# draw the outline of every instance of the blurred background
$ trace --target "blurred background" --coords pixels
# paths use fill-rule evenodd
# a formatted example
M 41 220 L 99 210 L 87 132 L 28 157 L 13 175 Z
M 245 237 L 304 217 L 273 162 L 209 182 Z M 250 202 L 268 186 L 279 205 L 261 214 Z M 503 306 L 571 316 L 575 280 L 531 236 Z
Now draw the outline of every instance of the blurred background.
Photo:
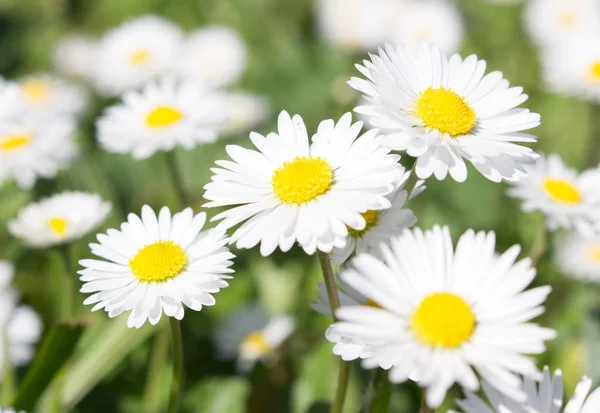
M 525 9 L 528 3 L 472 0 L 430 2 L 424 16 L 410 18 L 407 10 L 415 4 L 399 0 L 385 6 L 377 1 L 235 0 L 0 0 L 0 75 L 13 80 L 31 73 L 56 72 L 56 47 L 65 36 L 84 35 L 96 40 L 125 21 L 150 13 L 164 17 L 188 32 L 212 25 L 222 25 L 234 30 L 245 44 L 247 61 L 239 78 L 222 87 L 230 91 L 242 90 L 265 99 L 265 120 L 250 128 L 264 134 L 275 129 L 276 114 L 283 110 L 302 115 L 311 133 L 322 119 L 337 118 L 357 105 L 360 96 L 345 83 L 359 72 L 353 66 L 384 41 L 414 41 L 420 37 L 444 43 L 447 52 L 474 53 L 488 62 L 488 71 L 501 70 L 512 85 L 520 85 L 531 98 L 523 105 L 542 115 L 542 125 L 532 132 L 540 138 L 536 148 L 544 153 L 559 153 L 568 165 L 581 170 L 598 165 L 600 150 L 600 108 L 589 100 L 554 92 L 545 84 L 541 64 L 543 50 L 526 29 Z M 306 257 L 301 250 L 262 258 L 257 250 L 235 251 L 235 280 L 216 296 L 217 305 L 199 312 L 187 311 L 183 324 L 187 375 L 182 412 L 324 412 L 334 391 L 338 360 L 322 335 L 331 320 L 310 310 L 321 277 L 316 257 Z M 0 258 L 12 260 L 18 268 L 16 278 L 25 302 L 37 309 L 47 326 L 55 320 L 55 304 L 46 297 L 53 286 L 49 273 L 62 270 L 57 250 L 30 250 L 8 235 L 6 224 L 29 202 L 65 189 L 94 191 L 113 203 L 113 212 L 101 230 L 117 227 L 129 211 L 138 213 L 142 205 L 179 207 L 162 152 L 144 161 L 134 161 L 130 156 L 104 153 L 96 146 L 94 122 L 105 106 L 118 101 L 118 97 L 99 96 L 82 78 L 73 80 L 89 90 L 89 105 L 79 121 L 77 140 L 83 154 L 54 180 L 41 180 L 28 192 L 8 181 L 0 185 Z M 77 314 L 92 321 L 64 375 L 64 398 L 73 412 L 159 412 L 167 397 L 170 371 L 166 324 L 134 330 L 125 329 L 125 316 L 110 321 L 103 311 L 92 315 L 81 304 Z M 428 180 L 428 189 L 410 205 L 423 229 L 437 224 L 449 225 L 455 239 L 468 228 L 497 231 L 499 252 L 514 244 L 523 245 L 523 255 L 528 254 L 544 221 L 542 215 L 521 213 L 518 201 L 505 196 L 506 185 L 490 182 L 477 173 L 470 173 L 467 183 Z M 540 323 L 558 330 L 558 335 L 538 362 L 563 370 L 569 395 L 583 373 L 600 381 L 600 325 L 597 287 L 567 280 L 551 259 L 552 234 L 549 250 L 539 261 L 537 284 L 553 284 L 553 290 Z M 221 356 L 213 335 L 238 308 L 256 303 L 269 315 L 290 314 L 296 319 L 296 332 L 267 361 L 257 363 L 251 371 L 240 372 L 234 360 Z M 209 180 L 215 159 L 226 159 L 225 143 L 234 143 L 249 147 L 248 129 L 240 128 L 213 144 L 201 145 L 190 151 L 177 150 L 186 188 L 194 199 L 194 211 L 201 211 L 203 187 Z M 416 411 L 422 393 L 411 382 L 394 390 L 392 411 Z M 354 363 L 346 412 L 358 412 L 369 373 Z M 72 245 L 69 254 L 73 278 L 78 260 L 91 255 L 86 244 L 94 239 L 93 235 Z M 405 155 L 401 163 L 410 168 L 412 160 Z

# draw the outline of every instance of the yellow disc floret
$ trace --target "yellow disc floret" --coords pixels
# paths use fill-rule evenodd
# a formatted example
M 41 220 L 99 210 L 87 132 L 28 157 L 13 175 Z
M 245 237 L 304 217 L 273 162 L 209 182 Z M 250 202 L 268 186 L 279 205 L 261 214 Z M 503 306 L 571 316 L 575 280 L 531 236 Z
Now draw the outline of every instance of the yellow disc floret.
M 476 321 L 473 313 L 469 305 L 459 296 L 449 293 L 435 293 L 426 297 L 421 303 L 413 315 L 411 321 L 411 325 L 414 332 L 418 339 L 424 343 L 436 347 L 454 348 L 459 346 L 471 337 L 475 327 Z
M 131 64 L 135 66 L 139 66 L 144 64 L 148 62 L 150 58 L 150 54 L 148 50 L 146 49 L 141 49 L 136 51 L 130 56 L 130 60 Z
M 169 126 L 179 121 L 183 118 L 183 114 L 175 108 L 170 107 L 166 106 L 159 106 L 154 109 L 147 115 L 146 122 L 149 127 L 154 128 L 159 128 Z
M 349 227 L 347 227 L 350 235 L 355 238 L 359 238 L 366 234 L 366 233 L 378 223 L 379 219 L 379 211 L 375 210 L 368 210 L 360 215 L 366 220 L 366 225 L 364 229 L 360 230 L 353 229 Z
M 581 195 L 578 189 L 573 185 L 563 180 L 551 179 L 550 178 L 545 180 L 544 184 L 544 188 L 552 199 L 555 201 L 571 204 L 576 204 L 581 202 Z
M 420 94 L 416 107 L 416 114 L 425 127 L 437 130 L 442 133 L 455 137 L 467 134 L 475 127 L 477 120 L 475 112 L 465 100 L 465 99 L 449 89 L 441 88 L 434 89 L 430 87 Z
M 39 103 L 43 102 L 47 100 L 51 90 L 51 85 L 47 80 L 40 78 L 31 78 L 24 80 L 21 84 L 24 96 L 30 101 L 35 103 Z
M 58 235 L 63 235 L 66 233 L 67 229 L 67 222 L 65 219 L 61 218 L 51 218 L 48 222 L 49 227 Z
M 241 353 L 261 356 L 266 354 L 270 352 L 271 346 L 266 339 L 264 335 L 261 331 L 254 331 L 247 335 L 242 342 L 240 347 Z
M 129 266 L 133 273 L 140 281 L 152 283 L 153 282 L 163 282 L 175 277 L 181 273 L 185 268 L 188 262 L 187 255 L 180 245 L 175 244 L 171 241 L 160 241 L 141 248 L 137 253 L 134 258 L 129 261 Z
M 22 135 L 8 135 L 4 137 L 5 138 L 0 140 L 0 150 L 4 151 L 8 151 L 20 148 L 28 145 L 31 141 L 31 137 L 27 135 Z
M 281 201 L 288 203 L 299 204 L 310 201 L 327 192 L 330 188 L 333 182 L 333 173 L 330 166 L 326 160 L 320 157 L 296 157 L 293 161 L 284 163 L 283 166 L 274 171 L 271 182 L 274 193 Z
M 600 82 L 600 60 L 593 63 L 590 69 L 590 76 L 593 82 Z
M 600 245 L 596 245 L 590 249 L 590 256 L 592 260 L 597 262 L 600 263 Z

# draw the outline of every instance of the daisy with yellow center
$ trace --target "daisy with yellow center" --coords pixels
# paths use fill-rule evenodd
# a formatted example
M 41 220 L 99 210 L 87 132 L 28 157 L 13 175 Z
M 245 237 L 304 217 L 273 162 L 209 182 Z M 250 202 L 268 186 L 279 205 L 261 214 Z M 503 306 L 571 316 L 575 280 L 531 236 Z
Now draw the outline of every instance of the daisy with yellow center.
M 576 233 L 572 233 L 567 235 L 562 236 L 556 246 L 554 257 L 558 265 L 564 274 L 571 277 L 582 280 L 600 284 L 600 236 L 596 234 L 590 237 L 586 237 Z
M 528 167 L 528 177 L 515 184 L 507 193 L 512 196 L 523 200 L 522 209 L 526 212 L 537 210 L 542 212 L 546 217 L 548 229 L 553 230 L 561 228 L 575 230 L 584 235 L 589 236 L 600 229 L 600 195 L 597 190 L 600 186 L 600 169 L 596 168 L 580 173 L 573 169 L 566 166 L 558 154 L 552 154 L 546 157 L 542 155 L 535 166 Z
M 270 133 L 266 137 L 252 132 L 250 138 L 257 150 L 252 150 L 232 145 L 226 147 L 232 161 L 218 161 L 211 183 L 207 184 L 204 197 L 210 201 L 205 206 L 211 207 L 232 206 L 232 208 L 215 216 L 213 220 L 222 220 L 218 227 L 225 229 L 244 223 L 233 233 L 232 240 L 240 248 L 251 248 L 259 244 L 262 255 L 270 255 L 277 247 L 286 252 L 297 242 L 309 255 L 318 250 L 329 253 L 334 247 L 341 248 L 346 245 L 349 230 L 364 230 L 367 223 L 362 213 L 390 208 L 391 202 L 385 196 L 394 190 L 394 185 L 402 170 L 398 162 L 399 156 L 390 154 L 375 130 L 358 137 L 363 122 L 352 123 L 351 114 L 344 115 L 336 125 L 332 119 L 321 122 L 311 144 L 302 118 L 296 114 L 293 118 L 285 111 L 278 117 L 278 133 Z
M 520 132 L 540 125 L 540 116 L 523 108 L 518 108 L 527 98 L 519 87 L 511 88 L 500 72 L 493 72 L 484 76 L 486 63 L 473 55 L 464 59 L 456 54 L 449 58 L 435 45 L 421 41 L 416 51 L 407 45 L 387 46 L 379 51 L 379 55 L 358 68 L 367 79 L 352 78 L 349 85 L 363 93 L 366 104 L 355 108 L 375 127 L 380 128 L 385 136 L 385 142 L 391 149 L 405 151 L 416 159 L 416 173 L 419 178 L 425 179 L 432 175 L 441 180 L 449 174 L 455 181 L 462 182 L 467 178 L 466 158 L 487 178 L 496 182 L 504 180 L 515 181 L 525 176 L 524 166 L 534 163 L 537 156 L 531 149 L 521 145 L 522 142 L 535 142 L 537 138 Z
M 73 241 L 82 238 L 103 223 L 111 209 L 110 203 L 103 201 L 98 195 L 84 192 L 64 192 L 44 199 L 39 202 L 27 205 L 9 225 L 9 229 L 13 236 L 21 239 L 26 245 L 37 248 L 44 248 Z
M 38 115 L 46 116 L 44 115 L 54 116 L 58 115 L 69 116 L 74 116 L 78 115 L 85 109 L 87 102 L 87 96 L 85 92 L 81 87 L 70 83 L 56 76 L 49 74 L 42 73 L 27 76 L 21 79 L 19 83 L 26 106 L 29 111 Z
M 215 229 L 202 231 L 206 220 L 206 213 L 194 215 L 190 207 L 172 216 L 169 208 L 163 207 L 157 217 L 153 210 L 147 205 L 142 208 L 141 218 L 134 214 L 129 214 L 127 222 L 123 223 L 120 231 L 112 229 L 97 236 L 99 244 L 90 244 L 92 253 L 103 260 L 86 259 L 79 262 L 85 269 L 79 271 L 83 285 L 80 292 L 93 294 L 84 301 L 85 305 L 95 304 L 91 311 L 104 309 L 111 318 L 125 312 L 130 312 L 127 323 L 128 327 L 140 328 L 147 320 L 154 325 L 160 320 L 162 314 L 181 320 L 184 315 L 184 305 L 198 312 L 204 307 L 216 304 L 213 294 L 228 286 L 225 280 L 230 278 L 233 255 L 226 246 L 228 240 L 223 231 Z
M 108 152 L 129 153 L 136 159 L 143 159 L 151 156 L 158 151 L 171 151 L 178 145 L 190 150 L 198 144 L 212 142 L 217 139 L 217 130 L 224 120 L 222 95 L 217 92 L 209 91 L 195 83 L 189 82 L 179 82 L 172 78 L 166 78 L 160 81 L 149 83 L 140 91 L 130 91 L 123 96 L 123 103 L 108 108 L 104 114 L 97 122 L 98 140 Z
M 517 245 L 500 255 L 495 253 L 495 233 L 468 231 L 462 235 L 454 249 L 448 228 L 435 226 L 431 231 L 407 230 L 400 236 L 392 239 L 389 245 L 382 244 L 379 258 L 370 254 L 361 254 L 352 260 L 349 267 L 342 270 L 340 277 L 342 281 L 378 305 L 377 307 L 362 305 L 343 305 L 336 312 L 339 321 L 330 327 L 328 339 L 336 344 L 334 348 L 344 359 L 361 358 L 365 368 L 383 368 L 388 370 L 391 383 L 401 383 L 410 379 L 426 389 L 425 399 L 429 407 L 436 408 L 444 399 L 447 391 L 455 382 L 471 392 L 479 388 L 478 375 L 512 398 L 524 400 L 525 394 L 513 379 L 513 373 L 517 372 L 535 380 L 542 377 L 529 355 L 544 352 L 544 341 L 554 338 L 556 332 L 538 326 L 530 321 L 544 311 L 542 305 L 550 291 L 549 285 L 524 291 L 536 275 L 528 259 L 515 263 L 520 250 Z M 360 352 L 353 348 L 346 349 L 347 343 L 360 343 L 364 346 Z M 506 341 L 506 337 L 519 337 L 519 341 Z

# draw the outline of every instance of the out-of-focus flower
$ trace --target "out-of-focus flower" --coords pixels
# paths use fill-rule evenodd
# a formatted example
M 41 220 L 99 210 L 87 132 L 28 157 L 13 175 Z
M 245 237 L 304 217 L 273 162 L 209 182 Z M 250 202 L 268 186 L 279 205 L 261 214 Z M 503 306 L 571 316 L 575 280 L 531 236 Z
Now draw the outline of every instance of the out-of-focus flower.
M 171 151 L 178 145 L 190 150 L 200 143 L 214 142 L 217 138 L 217 130 L 224 120 L 224 99 L 220 93 L 205 88 L 194 82 L 180 82 L 172 78 L 166 78 L 160 81 L 148 83 L 142 91 L 131 91 L 124 94 L 122 103 L 108 108 L 97 122 L 98 139 L 101 146 L 109 152 L 130 153 L 136 159 L 148 158 L 158 151 Z
M 533 41 L 540 47 L 552 46 L 565 41 L 569 42 L 574 33 L 585 32 L 598 29 L 598 23 L 600 20 L 600 3 L 596 0 L 530 0 L 526 2 L 524 15 L 525 27 Z M 575 48 L 580 46 L 571 45 Z
M 572 233 L 562 238 L 556 247 L 555 254 L 556 261 L 564 273 L 583 280 L 600 283 L 600 235 L 596 235 L 592 237 L 584 237 L 576 233 Z
M 21 88 L 14 82 L 6 80 L 0 76 L 0 122 L 9 121 L 16 121 L 22 119 L 25 114 L 26 108 L 26 103 Z
M 19 186 L 24 189 L 31 189 L 38 178 L 54 178 L 60 169 L 67 166 L 77 153 L 73 135 L 75 130 L 74 120 L 70 117 L 45 118 L 43 122 L 38 119 L 29 119 L 10 121 L 0 121 L 0 183 L 8 179 L 14 179 Z
M 600 104 L 600 29 L 574 36 L 570 42 L 564 42 L 549 48 L 543 52 L 541 61 L 544 80 L 549 89 L 556 92 L 592 100 Z M 600 22 L 600 15 L 597 20 Z
M 111 209 L 111 204 L 102 200 L 99 195 L 83 192 L 64 192 L 28 205 L 20 211 L 16 219 L 12 220 L 8 226 L 12 235 L 20 239 L 29 246 L 37 248 L 43 248 L 55 245 L 67 243 L 82 238 L 103 223 Z
M 548 367 L 544 367 L 542 383 L 538 384 L 529 378 L 524 378 L 522 386 L 527 395 L 527 401 L 517 402 L 505 396 L 496 389 L 484 382 L 482 386 L 489 401 L 489 405 L 481 398 L 471 392 L 467 392 L 465 400 L 457 400 L 457 405 L 466 413 L 531 413 L 535 412 L 546 413 L 595 413 L 600 412 L 600 392 L 597 388 L 590 394 L 592 380 L 586 377 L 582 378 L 576 388 L 572 398 L 563 410 L 563 387 L 562 372 L 557 370 L 552 379 Z
M 416 52 L 407 45 L 388 46 L 356 68 L 368 79 L 352 78 L 349 84 L 364 94 L 368 104 L 354 109 L 369 118 L 372 126 L 380 128 L 386 136 L 385 143 L 394 150 L 404 150 L 411 156 L 416 157 L 416 174 L 424 179 L 432 175 L 441 180 L 449 174 L 455 180 L 462 183 L 467 177 L 467 169 L 464 159 L 468 160 L 487 178 L 495 182 L 503 180 L 515 181 L 525 176 L 525 165 L 534 163 L 538 155 L 520 142 L 536 142 L 536 137 L 520 132 L 540 125 L 540 116 L 526 109 L 516 108 L 528 98 L 520 87 L 509 88 L 509 83 L 498 70 L 485 76 L 486 62 L 472 55 L 463 60 L 457 53 L 449 58 L 435 46 L 422 41 Z
M 378 211 L 373 209 L 361 214 L 367 223 L 363 230 L 357 230 L 349 229 L 349 234 L 347 238 L 347 245 L 343 248 L 334 248 L 331 254 L 331 258 L 333 263 L 338 265 L 344 263 L 355 251 L 357 255 L 364 252 L 373 253 L 377 252 L 381 243 L 386 242 L 393 237 L 398 235 L 405 229 L 410 227 L 416 223 L 417 219 L 411 210 L 404 207 L 408 197 L 404 187 L 410 175 L 410 172 L 406 172 L 400 175 L 395 185 L 395 190 L 386 196 L 391 201 L 391 208 Z M 421 193 L 424 189 L 421 180 L 411 194 L 411 198 Z
M 559 155 L 553 154 L 546 157 L 541 157 L 535 165 L 527 168 L 528 176 L 507 191 L 509 195 L 523 200 L 522 208 L 525 212 L 540 211 L 545 215 L 548 229 L 553 230 L 561 228 L 576 230 L 585 236 L 591 236 L 596 230 L 600 230 L 600 169 L 592 169 L 579 174 L 574 169 L 566 167 Z
M 391 35 L 390 40 L 394 43 L 404 43 L 416 48 L 420 40 L 436 44 L 444 53 L 453 53 L 458 50 L 462 42 L 464 30 L 462 16 L 454 4 L 446 0 L 413 0 L 402 3 L 397 20 L 392 23 L 390 31 Z
M 406 230 L 402 236 L 392 239 L 389 246 L 381 244 L 383 260 L 366 253 L 353 259 L 349 268 L 342 271 L 340 278 L 373 302 L 372 306 L 343 306 L 336 311 L 339 322 L 332 325 L 332 335 L 370 345 L 368 354 L 362 355 L 364 368 L 388 368 L 391 383 L 401 383 L 409 379 L 426 389 L 425 399 L 429 407 L 438 407 L 454 382 L 471 391 L 479 389 L 479 380 L 475 372 L 503 393 L 522 402 L 527 395 L 514 379 L 513 372 L 538 380 L 542 377 L 533 360 L 525 355 L 542 353 L 545 349 L 544 341 L 555 337 L 555 331 L 529 322 L 544 311 L 543 304 L 551 288 L 544 286 L 524 291 L 534 278 L 536 272 L 528 258 L 515 263 L 520 246 L 514 246 L 501 255 L 495 253 L 495 234 L 470 230 L 461 236 L 455 250 L 447 227 L 442 228 L 435 226 L 432 231 Z
M 160 17 L 150 15 L 128 21 L 106 34 L 98 46 L 94 68 L 93 81 L 100 92 L 111 95 L 119 94 L 131 89 L 138 88 L 154 78 L 170 73 L 174 63 L 178 57 L 183 39 L 183 32 L 176 25 Z
M 85 305 L 95 304 L 91 311 L 104 309 L 111 318 L 129 310 L 128 327 L 140 328 L 147 320 L 153 325 L 158 324 L 163 312 L 167 316 L 181 320 L 184 315 L 184 305 L 198 312 L 204 306 L 213 306 L 216 302 L 213 295 L 229 285 L 225 280 L 230 278 L 233 255 L 226 246 L 228 240 L 224 231 L 216 229 L 202 231 L 206 220 L 206 213 L 194 215 L 192 209 L 188 208 L 172 216 L 169 208 L 163 206 L 158 216 L 146 204 L 142 209 L 141 218 L 130 212 L 127 222 L 121 224 L 121 230 L 109 229 L 106 235 L 100 233 L 97 237 L 99 244 L 90 244 L 92 253 L 103 260 L 85 259 L 79 262 L 85 269 L 78 272 L 83 285 L 80 292 L 93 294 L 84 301 Z
M 89 37 L 76 35 L 72 35 L 60 39 L 55 48 L 53 58 L 54 67 L 61 73 L 65 75 L 87 80 L 91 79 L 95 64 L 97 49 L 97 42 Z
M 80 86 L 72 84 L 49 74 L 36 74 L 23 77 L 19 82 L 28 112 L 38 116 L 54 116 L 57 114 L 67 116 L 78 116 L 84 109 L 87 102 L 87 96 L 84 90 Z
M 249 135 L 257 150 L 250 150 L 234 145 L 227 146 L 227 152 L 233 161 L 218 161 L 211 182 L 205 186 L 205 198 L 210 201 L 204 206 L 211 207 L 234 206 L 212 218 L 221 221 L 219 228 L 227 229 L 244 222 L 233 234 L 231 241 L 237 243 L 238 248 L 251 248 L 260 243 L 261 255 L 268 256 L 278 247 L 285 252 L 298 242 L 308 255 L 317 251 L 330 252 L 335 247 L 345 247 L 349 228 L 360 230 L 365 229 L 366 221 L 361 213 L 389 208 L 391 203 L 385 196 L 394 190 L 394 184 L 401 171 L 398 155 L 391 155 L 374 129 L 358 137 L 363 122 L 352 123 L 351 113 L 345 114 L 337 124 L 331 119 L 321 122 L 311 144 L 302 118 L 296 114 L 293 118 L 284 110 L 278 117 L 278 133 L 270 133 L 266 137 L 254 132 Z
M 237 358 L 239 370 L 249 371 L 257 360 L 269 360 L 277 349 L 293 332 L 295 328 L 295 322 L 292 317 L 284 315 L 269 317 L 259 306 L 247 306 L 237 310 L 221 325 L 214 336 L 218 352 L 224 358 Z
M 22 411 L 16 412 L 14 408 L 10 407 L 0 407 L 0 413 L 25 413 L 25 411 Z
M 224 107 L 226 115 L 226 119 L 219 128 L 221 133 L 231 135 L 245 133 L 264 122 L 270 116 L 271 107 L 267 99 L 263 97 L 244 92 L 237 91 L 228 93 L 224 97 Z
M 233 29 L 222 26 L 210 26 L 190 33 L 182 48 L 181 54 L 175 66 L 175 72 L 180 76 L 200 81 L 211 87 L 222 87 L 234 84 L 240 80 L 247 65 L 247 52 L 245 44 L 239 34 Z
M 36 312 L 28 306 L 22 305 L 18 306 L 18 294 L 10 286 L 14 273 L 14 267 L 10 262 L 4 261 L 0 261 L 0 331 L 2 331 L 5 339 L 0 342 L 0 381 L 3 375 L 4 356 L 8 354 L 11 363 L 16 366 L 21 366 L 30 361 L 34 353 L 34 346 L 41 334 L 43 326 L 40 318 Z M 9 348 L 4 348 L 5 342 Z
M 328 41 L 344 49 L 352 51 L 361 50 L 372 50 L 386 41 L 389 36 L 389 27 L 397 15 L 398 5 L 395 0 L 319 0 L 317 4 L 317 21 L 320 34 Z

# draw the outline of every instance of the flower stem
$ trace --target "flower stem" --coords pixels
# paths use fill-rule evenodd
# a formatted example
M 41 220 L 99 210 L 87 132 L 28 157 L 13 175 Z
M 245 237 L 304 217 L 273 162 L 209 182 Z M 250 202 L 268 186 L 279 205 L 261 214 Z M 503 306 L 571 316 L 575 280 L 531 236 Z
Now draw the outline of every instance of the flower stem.
M 379 368 L 374 375 L 372 381 L 372 392 L 371 400 L 368 401 L 369 405 L 365 406 L 365 413 L 388 413 L 390 405 L 392 390 L 392 385 L 388 378 L 388 371 Z
M 169 332 L 167 329 L 163 329 L 156 334 L 154 341 L 151 358 L 149 365 L 144 398 L 144 412 L 149 413 L 157 413 L 162 410 L 161 403 L 163 401 L 161 389 L 162 381 L 165 372 L 168 368 Z
M 182 207 L 187 207 L 192 205 L 189 195 L 185 189 L 183 181 L 183 177 L 180 171 L 177 160 L 174 150 L 166 152 L 165 153 L 167 164 L 172 182 L 179 201 Z
M 172 317 L 169 317 L 170 328 L 171 332 L 172 356 L 173 371 L 170 394 L 167 413 L 175 413 L 178 411 L 180 399 L 183 377 L 184 373 L 183 368 L 183 352 L 182 337 L 180 321 Z
M 408 198 L 409 200 L 419 179 L 416 173 L 416 161 L 410 172 L 409 178 L 407 180 L 402 189 L 407 192 Z
M 548 246 L 547 233 L 544 221 L 538 228 L 531 248 L 529 252 L 529 256 L 531 259 L 531 266 L 535 267 L 540 259 L 544 256 Z
M 335 313 L 336 309 L 340 307 L 340 301 L 334 274 L 329 255 L 320 251 L 318 253 L 329 300 L 334 321 L 338 321 Z M 349 363 L 340 359 L 340 364 L 336 394 L 332 408 L 330 413 L 341 413 L 343 409 L 348 385 L 350 368 Z
M 62 284 L 63 291 L 59 298 L 59 303 L 61 303 L 60 310 L 60 317 L 62 321 L 71 319 L 74 315 L 74 304 L 77 293 L 73 278 L 77 275 L 71 273 L 70 257 L 69 248 L 67 245 L 62 245 L 58 247 L 62 259 L 63 275 L 62 273 L 63 286 Z

